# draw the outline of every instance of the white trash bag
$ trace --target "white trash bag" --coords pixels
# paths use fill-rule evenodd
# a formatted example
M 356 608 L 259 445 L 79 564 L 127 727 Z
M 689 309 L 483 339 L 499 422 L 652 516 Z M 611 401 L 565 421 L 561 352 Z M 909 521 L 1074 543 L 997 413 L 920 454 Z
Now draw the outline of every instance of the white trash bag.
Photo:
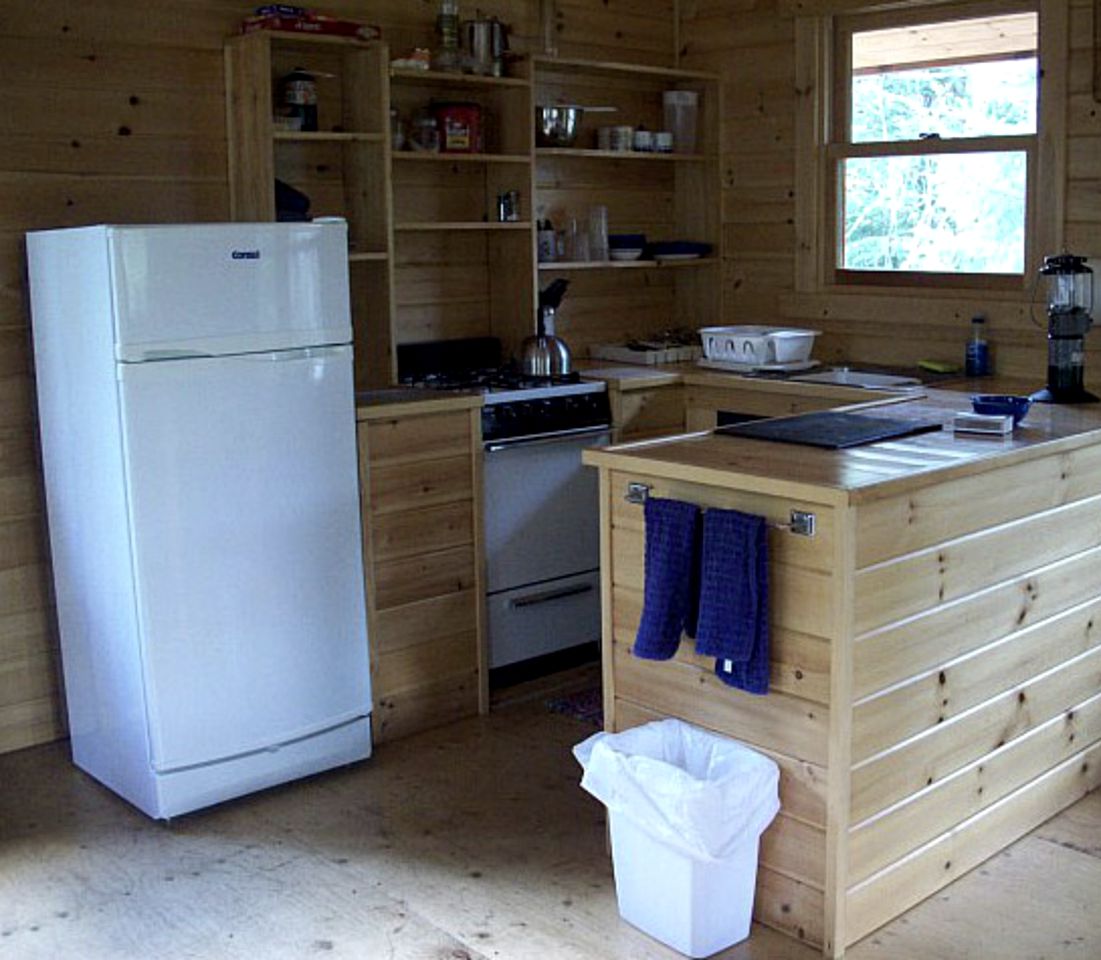
M 664 719 L 616 734 L 596 733 L 572 749 L 584 771 L 581 786 L 604 803 L 611 813 L 626 817 L 675 850 L 701 861 L 726 860 L 746 842 L 755 841 L 771 822 L 780 808 L 778 793 L 779 769 L 774 761 L 744 745 L 676 719 Z

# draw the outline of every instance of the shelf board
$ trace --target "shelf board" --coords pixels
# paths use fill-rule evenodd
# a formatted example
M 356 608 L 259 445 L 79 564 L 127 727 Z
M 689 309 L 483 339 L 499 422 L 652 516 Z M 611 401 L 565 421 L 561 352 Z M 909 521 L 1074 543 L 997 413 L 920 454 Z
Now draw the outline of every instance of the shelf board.
M 674 80 L 717 82 L 721 79 L 716 73 L 683 70 L 642 65 L 580 59 L 533 56 L 532 60 L 536 68 L 552 72 L 558 69 L 568 72 L 582 72 L 591 74 L 626 77 L 648 77 L 658 80 Z
M 665 261 L 647 260 L 619 261 L 551 261 L 538 263 L 538 270 L 547 272 L 597 270 L 691 268 L 706 266 L 720 262 L 717 257 L 702 257 L 688 260 L 669 260 Z
M 536 157 L 562 157 L 595 159 L 616 161 L 621 160 L 635 161 L 692 162 L 701 162 L 709 158 L 705 154 L 686 154 L 631 151 L 617 151 L 593 149 L 565 148 L 536 148 Z
M 308 33 L 299 31 L 259 29 L 233 38 L 231 42 L 242 42 L 243 38 L 260 37 L 282 45 L 323 46 L 340 46 L 356 49 L 365 49 L 381 45 L 378 39 L 365 40 L 357 37 L 329 34 Z M 253 39 L 243 42 L 259 42 Z
M 287 131 L 277 130 L 272 133 L 273 140 L 280 142 L 374 142 L 381 143 L 386 139 L 386 135 L 381 133 L 353 132 L 301 131 Z
M 398 232 L 469 231 L 529 231 L 532 225 L 530 221 L 510 222 L 440 221 L 442 222 L 408 222 L 395 224 L 394 229 Z
M 427 70 L 390 68 L 391 80 L 433 85 L 477 87 L 482 88 L 523 88 L 531 85 L 528 79 L 513 77 L 497 77 Z
M 483 163 L 525 164 L 531 163 L 529 155 L 497 154 L 481 153 L 475 154 L 407 151 L 392 152 L 393 161 L 435 162 L 450 163 L 454 162 Z
M 384 262 L 389 259 L 388 253 L 384 252 L 350 252 L 348 258 L 350 262 Z

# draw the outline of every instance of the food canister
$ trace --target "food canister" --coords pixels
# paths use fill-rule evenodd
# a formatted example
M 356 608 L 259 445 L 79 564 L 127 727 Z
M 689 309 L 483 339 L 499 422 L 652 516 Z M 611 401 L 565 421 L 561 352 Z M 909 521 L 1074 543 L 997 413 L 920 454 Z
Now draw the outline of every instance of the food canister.
M 615 152 L 626 152 L 632 150 L 634 127 L 624 125 L 622 126 L 613 126 L 610 130 L 610 136 L 609 149 Z
M 653 134 L 653 151 L 660 153 L 672 153 L 674 145 L 673 133 L 669 131 L 658 131 Z
M 510 190 L 497 195 L 497 222 L 516 222 L 520 220 L 520 198 L 518 190 Z
M 298 124 L 297 129 L 304 131 L 318 131 L 318 99 L 315 76 L 299 66 L 297 66 L 280 80 L 280 86 L 284 115 L 296 119 Z
M 634 131 L 632 142 L 632 150 L 639 152 L 652 152 L 653 148 L 653 134 L 642 126 Z
M 470 102 L 433 102 L 432 108 L 440 133 L 440 151 L 447 153 L 482 153 L 482 111 L 479 104 Z

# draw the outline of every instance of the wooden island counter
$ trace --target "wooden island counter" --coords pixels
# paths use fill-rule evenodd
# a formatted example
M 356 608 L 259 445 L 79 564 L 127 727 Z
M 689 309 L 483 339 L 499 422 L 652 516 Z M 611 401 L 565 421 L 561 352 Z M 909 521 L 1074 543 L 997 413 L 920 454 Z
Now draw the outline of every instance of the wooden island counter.
M 585 462 L 599 468 L 602 515 L 605 725 L 616 731 L 662 716 L 675 716 L 749 743 L 775 759 L 781 768 L 781 813 L 762 839 L 755 918 L 839 957 L 845 948 L 972 868 L 1101 783 L 1101 409 L 1035 406 L 1022 426 L 1005 441 L 941 432 L 836 451 L 703 433 L 585 452 Z M 642 505 L 625 499 L 631 484 L 652 494 L 762 515 L 777 526 L 770 530 L 771 693 L 761 698 L 724 686 L 687 638 L 670 662 L 641 661 L 630 654 L 642 607 L 644 529 Z M 927 397 L 887 407 L 891 416 L 941 415 L 969 407 L 966 396 L 933 390 Z M 784 529 L 794 510 L 815 515 L 813 537 Z

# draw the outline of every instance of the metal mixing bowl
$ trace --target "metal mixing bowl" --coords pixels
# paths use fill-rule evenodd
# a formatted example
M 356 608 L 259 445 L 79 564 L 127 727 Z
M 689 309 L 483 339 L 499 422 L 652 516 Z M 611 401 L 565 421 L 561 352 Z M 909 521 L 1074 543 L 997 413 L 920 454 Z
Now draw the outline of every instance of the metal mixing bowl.
M 573 146 L 577 138 L 583 114 L 583 108 L 578 106 L 560 105 L 535 107 L 536 127 L 536 146 L 567 148 Z

